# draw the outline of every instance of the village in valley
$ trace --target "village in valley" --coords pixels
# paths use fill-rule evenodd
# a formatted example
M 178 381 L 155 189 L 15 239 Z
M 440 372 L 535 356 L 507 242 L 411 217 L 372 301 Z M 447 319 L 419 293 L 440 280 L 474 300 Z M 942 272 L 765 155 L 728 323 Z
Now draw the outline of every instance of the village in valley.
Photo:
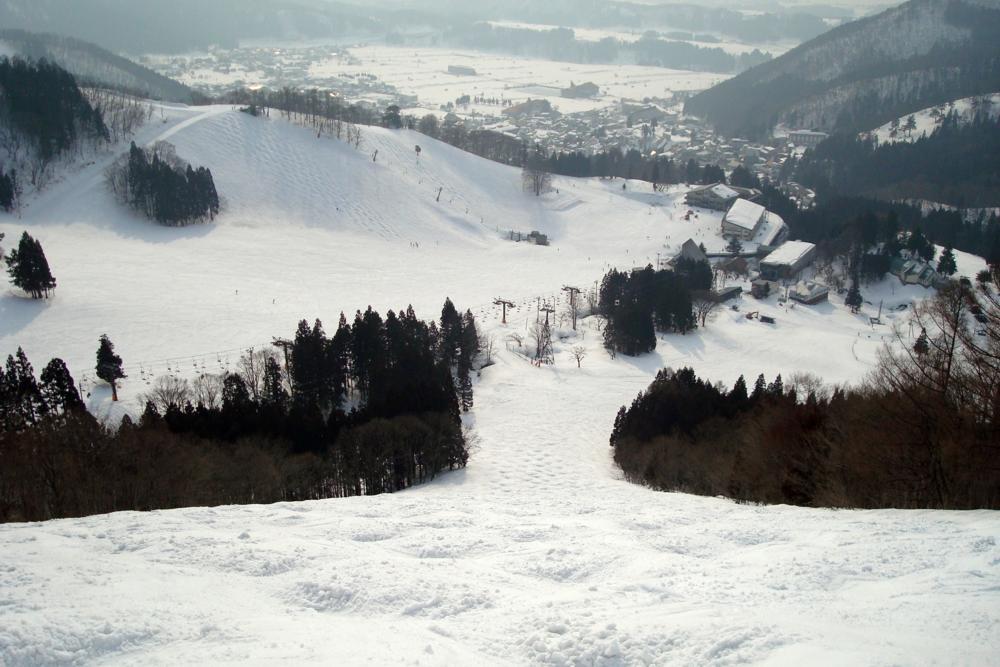
M 815 193 L 783 178 L 789 159 L 818 144 L 827 134 L 806 129 L 780 128 L 767 143 L 720 136 L 706 122 L 683 114 L 683 103 L 690 95 L 727 77 L 717 74 L 628 65 L 583 65 L 510 56 L 490 56 L 440 48 L 358 45 L 295 45 L 284 47 L 251 46 L 175 56 L 146 55 L 143 60 L 146 65 L 209 94 L 220 95 L 241 87 L 248 90 L 292 88 L 328 90 L 345 102 L 380 112 L 394 104 L 404 115 L 418 120 L 431 113 L 442 124 L 461 124 L 467 132 L 488 131 L 548 152 L 593 154 L 615 150 L 640 152 L 644 157 L 659 157 L 683 166 L 689 161 L 717 165 L 728 172 L 740 165 L 761 179 L 784 183 L 781 188 L 804 208 L 811 206 Z
M 695 235 L 682 242 L 676 251 L 657 258 L 657 267 L 677 271 L 682 259 L 710 264 L 713 272 L 713 287 L 706 299 L 766 324 L 777 325 L 780 311 L 802 306 L 818 307 L 832 302 L 859 314 L 865 304 L 864 322 L 873 330 L 893 320 L 897 314 L 908 310 L 913 300 L 931 288 L 936 288 L 948 282 L 948 277 L 939 273 L 933 263 L 906 249 L 890 262 L 890 271 L 882 280 L 865 286 L 866 295 L 860 303 L 850 303 L 848 270 L 842 257 L 821 257 L 815 243 L 789 239 L 789 229 L 781 217 L 757 203 L 761 196 L 760 190 L 715 183 L 689 188 L 673 205 L 681 208 L 680 220 L 693 223 L 706 219 L 717 229 L 713 234 L 702 224 L 693 225 Z
M 483 131 L 551 153 L 593 154 L 615 150 L 639 152 L 645 158 L 669 159 L 681 168 L 689 162 L 717 165 L 727 173 L 740 166 L 759 180 L 773 183 L 802 210 L 812 207 L 816 193 L 787 178 L 790 161 L 819 144 L 828 134 L 807 129 L 777 128 L 770 141 L 760 142 L 720 136 L 707 123 L 683 113 L 683 103 L 693 91 L 709 84 L 713 75 L 631 66 L 589 66 L 502 56 L 488 57 L 444 49 L 365 45 L 345 46 L 298 44 L 286 47 L 252 46 L 176 56 L 147 56 L 144 62 L 162 73 L 217 95 L 241 87 L 249 90 L 311 87 L 331 91 L 343 101 L 380 113 L 392 105 L 414 121 L 433 114 L 442 125 L 462 125 L 467 132 Z M 711 299 L 772 326 L 781 319 L 773 310 L 827 304 L 832 296 L 842 304 L 849 289 L 848 270 L 837 261 L 820 257 L 813 243 L 789 240 L 789 229 L 780 216 L 761 205 L 761 190 L 722 183 L 673 188 L 667 200 L 650 192 L 650 205 L 659 208 L 672 201 L 671 216 L 689 223 L 711 221 L 713 231 L 698 223 L 690 238 L 666 238 L 654 264 L 659 268 L 673 268 L 680 257 L 710 263 L 715 279 Z M 894 298 L 897 286 L 937 287 L 943 280 L 931 263 L 904 250 L 874 293 Z M 543 231 L 504 229 L 501 234 L 507 239 L 547 246 L 551 240 Z M 870 320 L 873 327 L 883 321 L 884 298 L 877 299 Z M 905 310 L 910 296 L 902 296 L 890 305 Z

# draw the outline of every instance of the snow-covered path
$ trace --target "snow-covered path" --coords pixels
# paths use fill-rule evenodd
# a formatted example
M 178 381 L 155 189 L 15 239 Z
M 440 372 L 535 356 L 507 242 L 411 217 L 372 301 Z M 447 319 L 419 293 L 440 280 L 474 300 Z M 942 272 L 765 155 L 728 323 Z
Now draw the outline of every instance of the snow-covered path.
M 90 165 L 29 206 L 22 221 L 0 216 L 0 229 L 14 238 L 24 226 L 41 239 L 59 281 L 56 299 L 41 305 L 8 293 L 0 295 L 0 354 L 23 345 L 37 366 L 60 354 L 78 377 L 92 365 L 96 336 L 110 331 L 132 374 L 122 392 L 128 406 L 145 387 L 136 367 L 143 361 L 240 347 L 292 329 L 298 317 L 321 317 L 331 325 L 340 310 L 414 304 L 420 317 L 432 317 L 447 294 L 497 336 L 497 363 L 482 372 L 469 421 L 476 441 L 469 467 L 402 494 L 267 506 L 201 508 L 0 526 L 0 665 L 79 664 L 733 664 L 995 664 L 1000 646 L 1000 512 L 833 511 L 737 505 L 727 500 L 652 492 L 619 480 L 606 443 L 615 414 L 665 366 L 694 365 L 700 375 L 730 383 L 739 375 L 809 369 L 836 383 L 860 377 L 883 336 L 838 300 L 815 308 L 782 309 L 773 301 L 744 304 L 779 318 L 774 328 L 725 310 L 698 336 L 664 338 L 653 355 L 610 361 L 590 320 L 579 337 L 557 345 L 556 366 L 536 369 L 513 351 L 489 304 L 497 295 L 519 301 L 510 325 L 523 333 L 538 294 L 555 294 L 566 282 L 592 283 L 609 263 L 626 268 L 715 229 L 718 218 L 683 221 L 676 191 L 659 197 L 597 181 L 558 180 L 561 193 L 537 201 L 518 192 L 519 173 L 427 141 L 417 167 L 410 134 L 367 130 L 367 149 L 380 148 L 379 161 L 308 132 L 222 110 L 208 115 L 180 112 L 162 127 L 148 127 L 140 139 L 150 141 L 187 122 L 170 137 L 184 157 L 211 166 L 231 206 L 214 226 L 160 229 L 117 209 L 100 187 L 100 165 Z M 555 242 L 549 249 L 503 242 L 481 221 L 547 232 Z M 890 308 L 923 292 L 886 283 L 865 293 Z M 579 343 L 590 350 L 579 370 L 567 351 Z

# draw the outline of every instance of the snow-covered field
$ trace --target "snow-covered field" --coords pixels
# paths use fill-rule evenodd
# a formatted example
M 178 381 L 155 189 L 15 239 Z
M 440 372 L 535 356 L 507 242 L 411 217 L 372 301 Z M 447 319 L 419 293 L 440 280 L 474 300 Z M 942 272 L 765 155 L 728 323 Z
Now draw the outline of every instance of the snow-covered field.
M 279 54 L 275 67 L 268 69 L 247 69 L 240 64 L 212 65 L 204 53 L 190 56 L 184 69 L 176 71 L 163 68 L 186 58 L 182 56 L 148 56 L 149 66 L 169 72 L 182 82 L 194 87 L 281 86 L 289 76 L 306 81 L 327 81 L 344 76 L 373 75 L 405 94 L 418 95 L 420 110 L 432 112 L 464 95 L 493 97 L 518 103 L 531 99 L 547 99 L 563 113 L 573 113 L 606 107 L 623 99 L 641 100 L 647 97 L 668 97 L 674 92 L 704 90 L 726 79 L 728 75 L 632 65 L 598 65 L 569 63 L 456 49 L 362 45 L 349 48 L 349 58 L 331 46 L 329 56 L 304 65 L 296 60 L 293 74 L 286 74 Z M 593 99 L 568 99 L 560 97 L 560 89 L 579 82 L 594 81 L 601 89 L 601 97 Z M 501 106 L 471 105 L 460 112 L 500 115 Z M 477 76 L 458 76 L 447 73 L 449 65 L 463 65 L 475 68 Z
M 776 57 L 798 45 L 797 40 L 785 40 L 777 42 L 763 42 L 749 43 L 723 39 L 716 41 L 680 40 L 671 37 L 663 37 L 672 41 L 683 41 L 702 48 L 717 48 L 734 55 L 748 53 L 757 50 L 770 53 Z M 616 29 L 601 29 L 572 27 L 575 37 L 580 40 L 597 42 L 609 38 L 628 43 L 639 42 L 647 28 L 637 29 L 622 28 Z M 542 31 L 548 31 L 561 27 L 556 25 L 540 24 L 511 21 L 489 21 L 493 26 Z M 668 28 L 660 27 L 661 32 L 669 32 Z
M 672 92 L 706 89 L 726 79 L 727 75 L 631 65 L 576 64 L 513 56 L 491 55 L 465 50 L 405 47 L 365 46 L 350 49 L 351 55 L 362 62 L 358 65 L 346 65 L 336 58 L 314 64 L 309 73 L 315 77 L 371 72 L 403 92 L 417 95 L 423 107 L 433 109 L 466 94 L 502 98 L 519 102 L 528 99 L 547 99 L 564 114 L 604 107 L 623 98 L 637 100 L 649 97 L 669 97 Z M 602 98 L 569 100 L 560 96 L 560 89 L 591 80 L 601 88 Z M 474 67 L 477 76 L 457 76 L 446 73 L 450 64 Z M 490 107 L 484 111 L 497 114 L 498 108 Z
M 701 375 L 731 383 L 738 376 L 809 370 L 835 382 L 857 381 L 869 367 L 887 329 L 866 323 L 882 299 L 887 309 L 927 293 L 888 281 L 864 293 L 873 304 L 852 316 L 839 297 L 814 309 L 746 299 L 739 312 L 724 310 L 698 335 L 663 337 L 654 355 L 609 360 L 592 319 L 558 345 L 555 367 L 535 369 L 506 340 L 535 317 L 536 297 L 555 297 L 563 285 L 592 286 L 610 264 L 626 269 L 672 253 L 689 237 L 715 244 L 719 216 L 705 213 L 685 223 L 681 188 L 655 195 L 646 184 L 556 178 L 557 191 L 538 199 L 520 192 L 520 173 L 409 132 L 366 129 L 361 151 L 288 124 L 211 107 L 165 110 L 166 119 L 144 128 L 139 140 L 170 139 L 182 157 L 211 168 L 228 208 L 214 224 L 180 229 L 160 228 L 118 208 L 101 184 L 110 154 L 80 168 L 26 206 L 22 219 L 0 216 L 7 247 L 26 228 L 41 241 L 59 284 L 53 300 L 33 303 L 5 289 L 0 298 L 0 354 L 22 345 L 37 367 L 59 354 L 91 393 L 90 404 L 98 412 L 108 410 L 107 390 L 90 382 L 98 335 L 108 332 L 129 368 L 120 408 L 135 410 L 147 373 L 219 371 L 244 347 L 292 333 L 297 319 L 320 317 L 332 327 L 341 309 L 414 307 L 425 319 L 435 317 L 445 296 L 474 311 L 498 342 L 497 364 L 482 371 L 469 423 L 477 440 L 468 469 L 397 495 L 258 507 L 199 508 L 0 527 L 0 664 L 370 663 L 457 664 L 991 664 L 1000 649 L 1000 514 L 993 512 L 834 511 L 744 506 L 722 500 L 651 492 L 619 480 L 606 445 L 614 415 L 665 366 L 692 365 Z M 504 241 L 498 229 L 548 232 L 553 246 L 539 247 Z M 505 327 L 491 303 L 498 296 L 520 304 Z M 777 317 L 773 327 L 743 317 L 751 309 Z M 589 349 L 580 370 L 568 354 L 574 344 Z M 959 270 L 971 275 L 983 262 L 962 255 Z

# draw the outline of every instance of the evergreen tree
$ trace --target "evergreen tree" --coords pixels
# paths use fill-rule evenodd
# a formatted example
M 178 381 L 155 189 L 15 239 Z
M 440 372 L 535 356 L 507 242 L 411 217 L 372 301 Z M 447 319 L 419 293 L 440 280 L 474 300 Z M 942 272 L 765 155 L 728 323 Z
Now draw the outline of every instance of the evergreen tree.
M 235 417 L 245 416 L 252 408 L 252 402 L 249 391 L 243 378 L 239 374 L 231 373 L 226 375 L 223 384 L 222 398 L 223 406 L 223 412 Z
M 334 407 L 339 408 L 347 396 L 349 383 L 352 342 L 351 329 L 347 322 L 345 315 L 341 313 L 337 330 L 330 342 L 327 354 L 328 360 L 328 367 L 331 373 L 332 395 Z
M 10 212 L 16 208 L 19 191 L 16 170 L 12 170 L 7 174 L 0 167 L 0 207 L 3 211 Z
M 190 165 L 184 165 L 172 155 L 172 146 L 159 144 L 151 149 L 142 149 L 133 142 L 126 157 L 113 165 L 112 188 L 120 200 L 145 216 L 162 224 L 172 225 L 185 224 L 206 218 L 213 219 L 220 211 L 220 201 L 211 172 L 207 167 L 194 168 Z
M 66 414 L 83 408 L 84 404 L 80 396 L 73 379 L 65 363 L 60 358 L 53 358 L 43 370 L 40 376 L 41 383 L 40 388 L 41 393 L 50 413 L 61 413 Z
M 955 274 L 957 270 L 956 262 L 953 249 L 950 245 L 946 246 L 941 255 L 938 262 L 937 271 L 943 275 L 947 276 L 951 276 Z
M 768 385 L 767 391 L 768 395 L 775 397 L 780 397 L 784 395 L 783 383 L 780 373 L 776 378 L 774 382 Z
M 462 411 L 466 412 L 473 407 L 473 388 L 471 378 L 470 369 L 467 364 L 461 363 L 458 370 L 458 385 L 457 389 Z
M 99 378 L 109 383 L 112 389 L 112 401 L 118 401 L 117 388 L 117 380 L 126 378 L 127 377 L 123 370 L 121 357 L 114 352 L 114 346 L 107 335 L 105 334 L 100 337 L 99 344 L 99 348 L 96 354 L 97 361 L 96 368 L 96 373 Z
M 743 406 L 749 399 L 747 386 L 744 376 L 740 375 L 733 388 L 728 396 L 729 400 L 737 406 Z
M 56 288 L 56 281 L 52 274 L 40 243 L 25 231 L 21 238 L 17 249 L 12 250 L 6 260 L 8 268 L 8 273 L 14 285 L 28 293 L 35 299 L 47 298 L 50 290 Z
M 929 342 L 926 329 L 922 329 L 920 334 L 914 344 L 913 349 L 916 354 L 921 356 L 927 354 L 930 349 Z
M 850 307 L 852 313 L 857 313 L 863 304 L 863 299 L 858 286 L 858 281 L 856 277 L 852 281 L 851 286 L 845 299 L 845 304 Z
M 610 439 L 610 444 L 613 448 L 616 445 L 618 438 L 625 424 L 627 414 L 627 410 L 625 406 L 622 406 L 616 415 L 612 432 Z
M 743 250 L 743 246 L 741 241 L 738 237 L 734 236 L 730 238 L 725 250 L 731 254 L 736 255 L 740 254 Z
M 281 368 L 274 357 L 268 356 L 265 360 L 264 372 L 263 377 L 261 399 L 264 405 L 283 411 L 287 404 L 288 398 L 288 394 L 284 386 Z
M 386 109 L 382 117 L 383 125 L 388 128 L 393 129 L 398 129 L 402 127 L 402 120 L 399 106 L 395 105 L 389 105 Z
M 907 241 L 907 249 L 914 255 L 920 257 L 929 262 L 933 260 L 935 253 L 934 247 L 918 227 L 911 232 Z
M 462 342 L 462 320 L 450 298 L 446 298 L 440 317 L 441 350 L 440 359 L 449 366 L 454 364 Z
M 474 315 L 472 314 L 471 310 L 467 310 L 462 317 L 459 353 L 461 362 L 471 368 L 476 357 L 480 351 L 480 346 L 478 332 Z
M 751 401 L 756 401 L 762 398 L 766 394 L 767 384 L 763 374 L 760 374 L 756 380 L 753 391 L 750 397 Z
M 755 175 L 742 165 L 738 165 L 731 173 L 728 184 L 739 187 L 752 188 L 760 189 L 761 185 L 760 180 Z
M 16 355 L 8 356 L 4 371 L 0 376 L 0 416 L 4 417 L 2 422 L 4 430 L 16 432 L 36 424 L 47 412 L 48 407 L 35 378 L 33 369 L 22 348 L 18 348 Z

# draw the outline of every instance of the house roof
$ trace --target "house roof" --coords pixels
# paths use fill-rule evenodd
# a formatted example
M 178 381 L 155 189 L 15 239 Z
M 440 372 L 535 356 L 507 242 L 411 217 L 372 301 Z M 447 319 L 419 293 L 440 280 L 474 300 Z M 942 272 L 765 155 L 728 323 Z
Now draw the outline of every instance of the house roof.
M 752 231 L 757 225 L 766 211 L 764 207 L 744 199 L 738 199 L 732 204 L 723 221 Z
M 764 223 L 752 240 L 759 245 L 772 245 L 781 232 L 786 226 L 782 218 L 776 214 L 767 210 Z
M 793 288 L 792 293 L 797 296 L 803 298 L 814 298 L 829 292 L 829 288 L 813 281 L 799 281 Z
M 690 190 L 688 194 L 703 193 L 710 193 L 722 199 L 729 199 L 737 197 L 741 194 L 734 189 L 722 183 L 715 183 Z
M 708 259 L 707 255 L 703 252 L 698 244 L 691 239 L 688 239 L 682 246 L 677 258 L 684 257 L 696 261 L 707 261 Z
M 711 187 L 711 191 L 721 198 L 726 199 L 734 197 L 738 197 L 738 193 L 734 190 L 726 185 L 720 183 Z
M 760 263 L 779 266 L 793 265 L 815 248 L 814 244 L 802 241 L 789 241 L 780 246 L 764 258 Z

